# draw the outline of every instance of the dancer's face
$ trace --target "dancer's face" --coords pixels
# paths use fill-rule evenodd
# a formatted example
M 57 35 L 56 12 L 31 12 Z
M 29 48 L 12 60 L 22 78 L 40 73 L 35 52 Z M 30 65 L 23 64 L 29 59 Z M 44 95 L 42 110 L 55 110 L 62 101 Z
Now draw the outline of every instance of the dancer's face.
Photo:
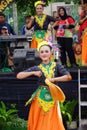
M 51 50 L 49 46 L 42 46 L 40 49 L 40 50 L 39 54 L 41 59 L 43 60 L 41 61 L 49 61 L 51 54 Z
M 42 15 L 43 13 L 43 9 L 44 9 L 42 5 L 37 5 L 36 7 L 36 11 L 37 15 Z

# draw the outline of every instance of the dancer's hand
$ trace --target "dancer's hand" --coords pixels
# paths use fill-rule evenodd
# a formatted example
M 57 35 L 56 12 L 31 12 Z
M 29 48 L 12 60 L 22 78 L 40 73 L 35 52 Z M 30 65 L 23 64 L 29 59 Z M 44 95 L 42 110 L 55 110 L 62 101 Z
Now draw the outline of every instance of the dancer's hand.
M 67 28 L 65 29 L 69 28 L 69 23 L 67 19 L 66 22 L 65 28 Z
M 32 15 L 30 19 L 33 21 L 34 21 L 34 17 Z
M 41 71 L 35 71 L 34 74 L 34 76 L 41 77 L 42 74 Z
M 53 27 L 52 29 L 52 26 L 49 26 L 48 29 L 48 31 L 52 31 Z
M 55 78 L 48 78 L 49 81 L 54 83 L 55 82 Z

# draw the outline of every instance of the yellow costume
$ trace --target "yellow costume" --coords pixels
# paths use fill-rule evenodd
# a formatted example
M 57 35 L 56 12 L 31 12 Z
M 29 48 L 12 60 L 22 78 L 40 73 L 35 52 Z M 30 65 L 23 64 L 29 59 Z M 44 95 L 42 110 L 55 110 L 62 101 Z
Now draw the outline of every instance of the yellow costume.
M 43 41 L 43 40 L 47 34 L 48 27 L 50 23 L 51 22 L 55 22 L 55 19 L 52 17 L 48 15 L 41 13 L 43 14 L 39 16 L 37 15 L 35 16 L 33 25 L 34 27 L 34 33 L 33 38 L 31 44 L 31 48 L 37 48 L 38 44 L 42 41 Z M 42 1 L 39 1 L 35 2 L 35 6 L 34 4 L 35 8 L 39 5 L 42 5 L 43 7 L 44 3 Z

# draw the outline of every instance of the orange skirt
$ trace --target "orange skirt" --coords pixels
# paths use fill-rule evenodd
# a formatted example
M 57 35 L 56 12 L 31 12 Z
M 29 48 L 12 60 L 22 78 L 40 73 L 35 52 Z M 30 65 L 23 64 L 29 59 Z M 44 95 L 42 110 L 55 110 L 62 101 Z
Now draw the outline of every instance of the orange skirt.
M 87 66 L 87 29 L 84 33 L 82 41 L 82 64 L 83 66 Z
M 52 37 L 49 35 L 50 34 L 46 32 L 44 38 L 36 38 L 34 35 L 32 39 L 30 48 L 37 48 L 38 47 L 38 43 L 39 45 L 41 41 L 42 42 L 44 40 L 49 40 L 49 37 Z
M 35 98 L 32 102 L 29 114 L 28 121 L 28 130 L 65 130 L 64 126 L 63 125 L 61 114 L 59 106 L 59 103 L 55 103 L 55 104 L 49 111 L 45 113 L 42 109 L 39 103 L 38 102 L 37 98 Z
M 41 38 L 39 39 L 38 37 L 38 39 L 34 37 L 31 42 L 31 44 L 30 48 L 32 48 L 36 49 L 37 48 L 39 43 L 43 41 L 43 39 Z

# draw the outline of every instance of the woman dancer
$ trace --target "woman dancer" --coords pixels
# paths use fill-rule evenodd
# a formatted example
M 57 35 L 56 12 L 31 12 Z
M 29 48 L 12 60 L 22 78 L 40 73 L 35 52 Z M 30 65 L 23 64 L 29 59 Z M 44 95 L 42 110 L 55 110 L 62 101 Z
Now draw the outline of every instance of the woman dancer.
M 43 13 L 44 7 L 44 3 L 42 1 L 38 1 L 34 3 L 36 4 L 34 5 L 36 10 L 36 14 L 34 18 L 32 15 L 31 20 L 31 22 L 26 26 L 29 28 L 32 26 L 34 26 L 34 33 L 33 38 L 31 44 L 31 48 L 37 48 L 38 44 L 39 43 L 43 40 L 44 36 L 45 38 L 47 34 L 47 30 L 51 30 L 50 31 L 53 29 L 54 25 L 53 25 L 49 27 L 50 22 L 55 22 L 55 19 L 52 17 Z
M 23 79 L 27 77 L 29 77 L 33 75 L 38 77 L 38 87 L 36 91 L 33 94 L 30 99 L 27 103 L 27 104 L 31 102 L 31 106 L 28 121 L 28 130 L 65 130 L 64 126 L 63 125 L 60 109 L 59 105 L 59 101 L 63 102 L 65 100 L 65 96 L 61 89 L 56 85 L 53 83 L 59 82 L 63 82 L 71 80 L 71 76 L 69 72 L 58 62 L 51 61 L 50 57 L 51 55 L 51 48 L 48 42 L 46 41 L 44 41 L 39 44 L 38 49 L 41 60 L 42 58 L 42 62 L 40 65 L 32 67 L 22 72 L 20 72 L 17 74 L 17 78 L 19 79 Z

